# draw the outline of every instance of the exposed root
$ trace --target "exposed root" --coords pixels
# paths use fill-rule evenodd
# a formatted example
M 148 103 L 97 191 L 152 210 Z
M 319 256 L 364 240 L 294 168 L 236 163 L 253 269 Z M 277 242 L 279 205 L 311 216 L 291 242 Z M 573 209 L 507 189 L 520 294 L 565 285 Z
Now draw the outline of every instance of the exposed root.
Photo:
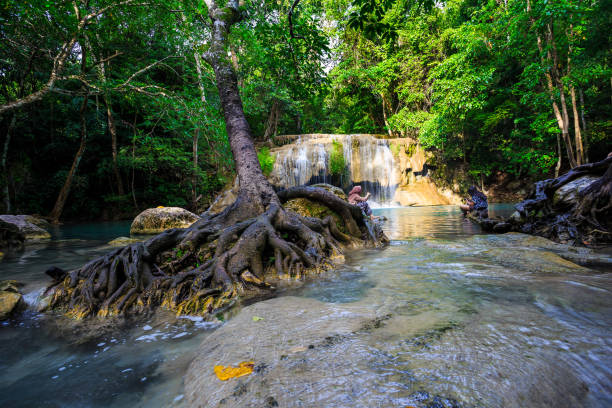
M 326 205 L 340 216 L 344 223 L 343 228 L 348 234 L 341 231 L 332 215 L 321 219 L 301 216 L 282 208 L 279 202 L 272 202 L 262 214 L 248 217 L 238 201 L 220 214 L 200 220 L 189 228 L 168 230 L 144 242 L 132 244 L 114 251 L 64 275 L 56 274 L 58 281 L 46 290 L 50 298 L 49 308 L 62 311 L 76 319 L 96 315 L 102 317 L 132 312 L 136 313 L 160 306 L 180 314 L 210 315 L 233 304 L 240 295 L 247 296 L 269 290 L 281 279 L 300 278 L 307 274 L 321 272 L 334 266 L 333 258 L 342 253 L 343 247 L 359 245 L 379 245 L 387 239 L 381 231 L 375 235 L 358 208 L 349 204 L 323 189 L 309 187 L 293 189 L 278 194 L 282 201 L 299 197 L 307 198 Z
M 559 178 L 541 181 L 536 183 L 532 192 L 527 199 L 515 206 L 521 219 L 512 218 L 505 220 L 489 220 L 488 229 L 497 232 L 504 232 L 512 230 L 542 236 L 554 241 L 568 243 L 575 245 L 595 246 L 612 244 L 612 156 L 601 161 L 578 166 Z M 555 203 L 554 197 L 557 190 L 572 181 L 587 175 L 599 177 L 578 193 L 577 199 L 569 203 L 565 202 Z

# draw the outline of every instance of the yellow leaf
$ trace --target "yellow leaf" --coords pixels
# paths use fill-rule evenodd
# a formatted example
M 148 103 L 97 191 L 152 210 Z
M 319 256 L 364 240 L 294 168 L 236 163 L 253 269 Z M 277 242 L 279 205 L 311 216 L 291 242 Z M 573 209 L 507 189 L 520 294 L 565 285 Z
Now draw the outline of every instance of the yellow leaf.
M 253 360 L 239 363 L 239 367 L 226 366 L 218 365 L 214 366 L 214 371 L 216 375 L 221 381 L 225 381 L 232 378 L 236 378 L 251 374 L 253 372 L 254 364 Z
M 255 322 L 262 320 L 264 320 L 264 318 L 257 316 L 253 316 L 252 319 Z
M 164 208 L 164 206 L 157 206 L 159 207 L 155 207 L 158 208 Z

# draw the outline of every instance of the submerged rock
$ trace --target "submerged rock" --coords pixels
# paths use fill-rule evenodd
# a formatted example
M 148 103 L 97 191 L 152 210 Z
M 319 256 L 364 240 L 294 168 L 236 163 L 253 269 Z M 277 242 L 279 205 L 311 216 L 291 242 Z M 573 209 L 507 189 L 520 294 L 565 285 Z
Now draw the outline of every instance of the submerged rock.
M 148 209 L 140 213 L 134 220 L 131 226 L 130 234 L 156 234 L 172 228 L 186 228 L 190 226 L 195 222 L 200 219 L 196 214 L 179 207 L 160 207 Z
M 0 282 L 0 320 L 7 319 L 14 312 L 23 307 L 25 303 L 21 294 L 18 289 L 20 285 L 17 281 L 11 280 Z
M 126 237 L 118 237 L 107 243 L 109 244 L 107 245 L 119 247 L 120 246 L 125 246 L 134 243 L 143 241 L 142 240 L 142 239 Z
M 272 401 L 281 406 L 295 406 L 295 394 L 311 400 L 303 401 L 303 406 L 322 406 L 314 403 L 311 386 L 322 386 L 332 383 L 334 377 L 346 375 L 353 370 L 351 360 L 343 360 L 353 349 L 348 347 L 355 333 L 365 330 L 377 322 L 376 310 L 371 305 L 361 304 L 333 305 L 313 299 L 284 296 L 255 304 L 242 309 L 240 313 L 210 335 L 201 345 L 196 358 L 192 363 L 185 378 L 185 398 L 189 406 L 217 407 L 258 406 L 264 407 Z M 225 381 L 216 378 L 213 367 L 219 364 L 234 364 L 251 360 L 255 362 L 254 373 L 247 377 Z M 333 400 L 322 403 L 328 406 L 339 406 L 332 395 L 327 395 Z M 256 322 L 252 321 L 254 316 L 264 318 Z M 323 367 L 335 367 L 324 372 Z M 242 388 L 238 396 L 236 391 L 238 387 Z M 316 357 L 327 356 L 325 361 Z

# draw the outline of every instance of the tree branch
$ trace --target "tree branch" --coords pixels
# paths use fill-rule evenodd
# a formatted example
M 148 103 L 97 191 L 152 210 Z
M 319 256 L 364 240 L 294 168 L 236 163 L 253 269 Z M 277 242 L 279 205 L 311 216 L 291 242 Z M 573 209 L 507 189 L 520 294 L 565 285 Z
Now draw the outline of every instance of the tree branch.
M 298 5 L 300 0 L 294 0 L 294 1 L 288 12 L 288 16 L 289 28 L 291 38 L 296 39 L 305 39 L 305 37 L 301 36 L 295 35 L 293 29 L 293 23 L 292 19 L 294 10 L 297 5 Z

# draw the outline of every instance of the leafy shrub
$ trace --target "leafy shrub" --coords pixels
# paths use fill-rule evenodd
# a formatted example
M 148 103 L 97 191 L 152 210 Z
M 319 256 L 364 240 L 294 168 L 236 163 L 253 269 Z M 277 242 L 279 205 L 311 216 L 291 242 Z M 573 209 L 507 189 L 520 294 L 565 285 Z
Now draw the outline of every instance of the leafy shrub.
M 258 158 L 262 171 L 266 177 L 270 175 L 273 170 L 276 158 L 270 151 L 268 147 L 262 147 L 258 153 Z
M 332 145 L 331 153 L 329 157 L 329 170 L 331 175 L 339 175 L 343 174 L 345 170 L 346 164 L 343 151 L 343 144 L 337 140 L 333 140 Z

